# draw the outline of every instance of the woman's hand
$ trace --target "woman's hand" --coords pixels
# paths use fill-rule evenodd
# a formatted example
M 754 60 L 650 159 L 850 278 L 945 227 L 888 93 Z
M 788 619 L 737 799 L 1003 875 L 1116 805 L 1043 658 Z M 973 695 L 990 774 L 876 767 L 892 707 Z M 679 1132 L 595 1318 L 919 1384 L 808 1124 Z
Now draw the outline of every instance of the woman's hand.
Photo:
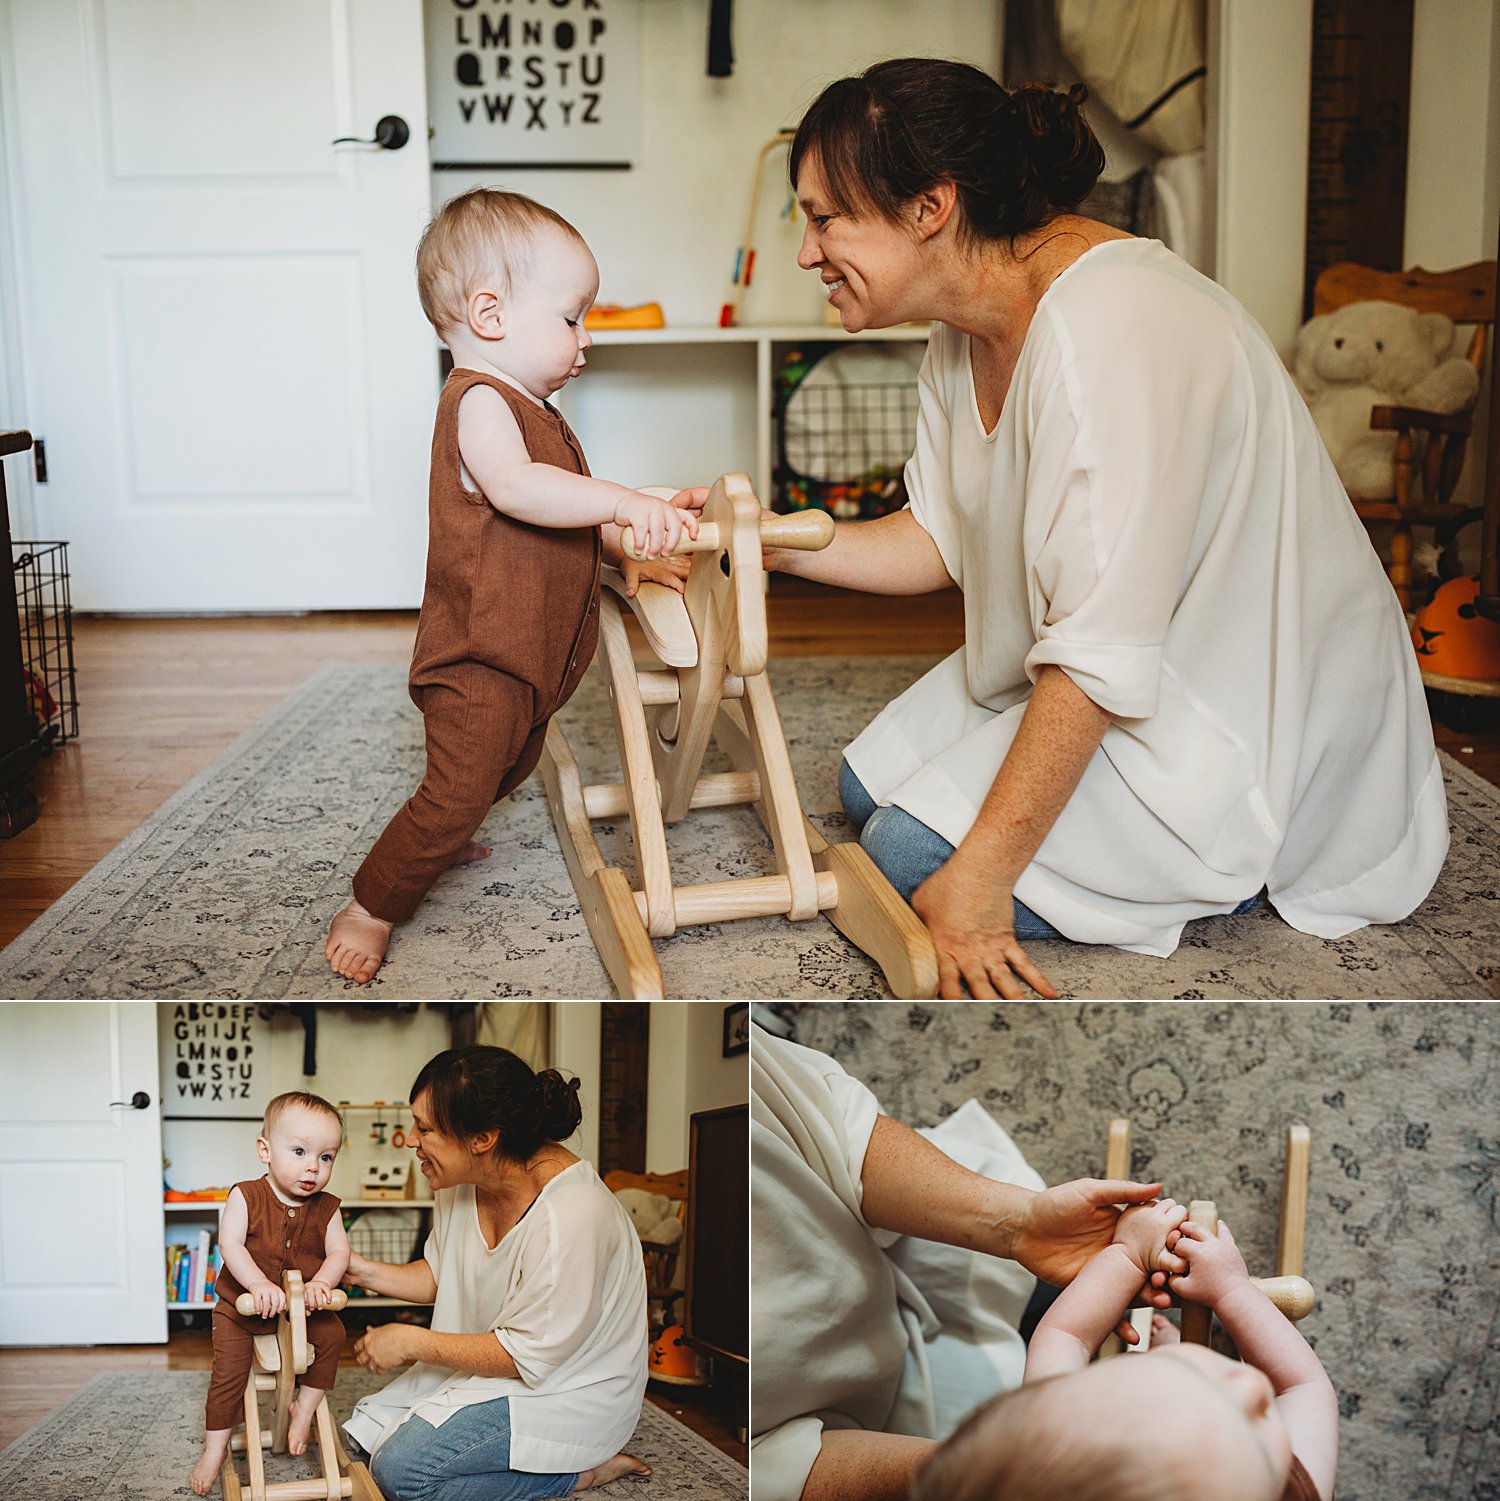
M 359 1364 L 377 1374 L 382 1374 L 416 1360 L 413 1337 L 415 1331 L 411 1325 L 395 1322 L 370 1327 L 356 1343 L 354 1353 Z
M 1080 1179 L 1050 1188 L 1033 1196 L 1023 1208 L 1015 1225 L 1008 1254 L 1040 1279 L 1056 1286 L 1065 1286 L 1093 1256 L 1111 1244 L 1121 1213 L 1120 1204 L 1148 1203 L 1160 1192 L 1161 1184 L 1143 1184 L 1127 1180 Z M 1144 1300 L 1163 1309 L 1171 1306 L 1171 1297 L 1163 1288 L 1143 1290 Z
M 1009 885 L 1000 882 L 961 847 L 915 891 L 910 904 L 929 930 L 937 951 L 940 999 L 962 999 L 966 993 L 976 999 L 1021 999 L 1025 997 L 1022 981 L 1040 996 L 1055 999 L 1058 992 L 1034 965 L 1015 937 L 1013 896 Z

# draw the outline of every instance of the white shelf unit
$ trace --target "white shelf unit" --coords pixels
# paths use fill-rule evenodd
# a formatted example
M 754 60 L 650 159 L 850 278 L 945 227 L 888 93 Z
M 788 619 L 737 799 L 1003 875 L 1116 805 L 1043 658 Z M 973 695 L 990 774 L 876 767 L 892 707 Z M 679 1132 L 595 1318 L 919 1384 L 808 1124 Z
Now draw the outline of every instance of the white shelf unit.
M 912 324 L 851 335 L 838 326 L 770 324 L 734 327 L 684 326 L 659 329 L 595 331 L 585 374 L 564 388 L 557 399 L 579 437 L 593 474 L 625 484 L 708 484 L 724 472 L 747 472 L 762 503 L 770 505 L 774 456 L 773 381 L 785 352 L 812 344 L 862 342 L 926 343 L 929 324 Z
M 216 1241 L 218 1223 L 224 1208 L 224 1200 L 172 1200 L 163 1202 L 164 1215 L 211 1221 Z M 414 1209 L 430 1211 L 434 1201 L 430 1197 L 405 1199 L 358 1199 L 341 1201 L 341 1212 L 381 1209 Z M 400 1298 L 358 1295 L 350 1298 L 349 1308 L 402 1307 L 422 1306 Z M 211 1311 L 217 1300 L 181 1301 L 169 1299 L 166 1305 L 169 1312 Z M 165 1228 L 164 1247 L 174 1243 L 173 1226 L 169 1219 Z

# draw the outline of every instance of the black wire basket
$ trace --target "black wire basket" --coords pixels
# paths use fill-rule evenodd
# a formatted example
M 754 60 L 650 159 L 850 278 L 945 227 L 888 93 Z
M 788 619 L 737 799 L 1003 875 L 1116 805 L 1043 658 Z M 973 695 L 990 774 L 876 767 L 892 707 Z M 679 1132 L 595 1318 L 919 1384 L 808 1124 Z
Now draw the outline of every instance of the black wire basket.
M 822 355 L 816 354 L 804 364 L 799 352 L 778 375 L 775 408 L 776 459 L 773 476 L 773 509 L 784 512 L 811 509 L 825 509 L 840 519 L 869 519 L 899 510 L 907 503 L 903 474 L 912 449 L 918 414 L 918 391 L 914 380 L 908 384 L 890 382 L 806 383 L 804 378 Z M 788 421 L 794 401 L 797 421 Z
M 66 542 L 12 540 L 12 555 L 21 643 L 23 682 L 40 743 L 50 749 L 77 737 L 78 727 L 71 599 Z

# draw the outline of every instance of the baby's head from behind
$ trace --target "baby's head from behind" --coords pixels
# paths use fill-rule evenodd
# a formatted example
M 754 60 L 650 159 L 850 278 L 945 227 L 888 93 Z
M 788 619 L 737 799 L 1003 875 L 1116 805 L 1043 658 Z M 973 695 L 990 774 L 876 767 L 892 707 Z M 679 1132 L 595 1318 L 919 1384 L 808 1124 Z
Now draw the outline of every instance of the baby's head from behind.
M 267 1103 L 257 1150 L 273 1183 L 288 1197 L 305 1199 L 322 1190 L 329 1180 L 344 1135 L 343 1117 L 333 1105 L 316 1095 L 294 1090 L 277 1096 Z
M 598 291 L 598 267 L 579 231 L 553 210 L 519 193 L 480 187 L 456 196 L 441 207 L 420 239 L 416 257 L 418 289 L 424 313 L 460 363 L 474 355 L 519 381 L 544 400 L 581 366 L 582 351 L 591 342 L 582 330 L 583 317 Z
M 1143 1355 L 1127 1355 L 1093 1364 L 1083 1371 L 1043 1380 L 997 1398 L 972 1414 L 938 1450 L 913 1484 L 912 1501 L 1146 1501 L 1189 1501 L 1210 1493 L 1219 1501 L 1274 1501 L 1281 1495 L 1290 1463 L 1290 1442 L 1275 1407 L 1270 1382 L 1258 1371 L 1197 1346 L 1172 1344 Z

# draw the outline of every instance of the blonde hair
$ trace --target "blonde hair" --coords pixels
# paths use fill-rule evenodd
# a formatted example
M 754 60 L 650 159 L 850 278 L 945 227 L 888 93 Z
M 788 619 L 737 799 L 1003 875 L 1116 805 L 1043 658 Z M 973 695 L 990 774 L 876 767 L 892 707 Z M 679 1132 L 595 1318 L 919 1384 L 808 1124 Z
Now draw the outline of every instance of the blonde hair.
M 553 210 L 521 194 L 479 186 L 450 199 L 431 220 L 417 245 L 416 262 L 418 293 L 424 313 L 439 333 L 465 324 L 468 295 L 483 278 L 493 277 L 501 294 L 507 294 L 529 268 L 538 232 L 548 226 L 559 229 L 582 245 L 586 243 L 575 227 Z
M 345 1124 L 342 1115 L 331 1103 L 319 1096 L 303 1091 L 293 1091 L 280 1094 L 269 1101 L 265 1108 L 261 1135 L 268 1140 L 274 1127 L 286 1111 L 300 1107 L 327 1115 L 336 1120 L 342 1133 Z
M 1154 1501 L 1197 1494 L 1193 1485 L 1178 1486 L 1169 1458 L 1130 1443 L 1126 1436 L 1112 1442 L 1088 1412 L 1073 1410 L 1054 1385 L 1060 1378 L 1050 1377 L 1002 1395 L 974 1411 L 936 1451 L 913 1481 L 910 1501 L 1044 1501 L 1063 1496 L 1072 1501 Z

